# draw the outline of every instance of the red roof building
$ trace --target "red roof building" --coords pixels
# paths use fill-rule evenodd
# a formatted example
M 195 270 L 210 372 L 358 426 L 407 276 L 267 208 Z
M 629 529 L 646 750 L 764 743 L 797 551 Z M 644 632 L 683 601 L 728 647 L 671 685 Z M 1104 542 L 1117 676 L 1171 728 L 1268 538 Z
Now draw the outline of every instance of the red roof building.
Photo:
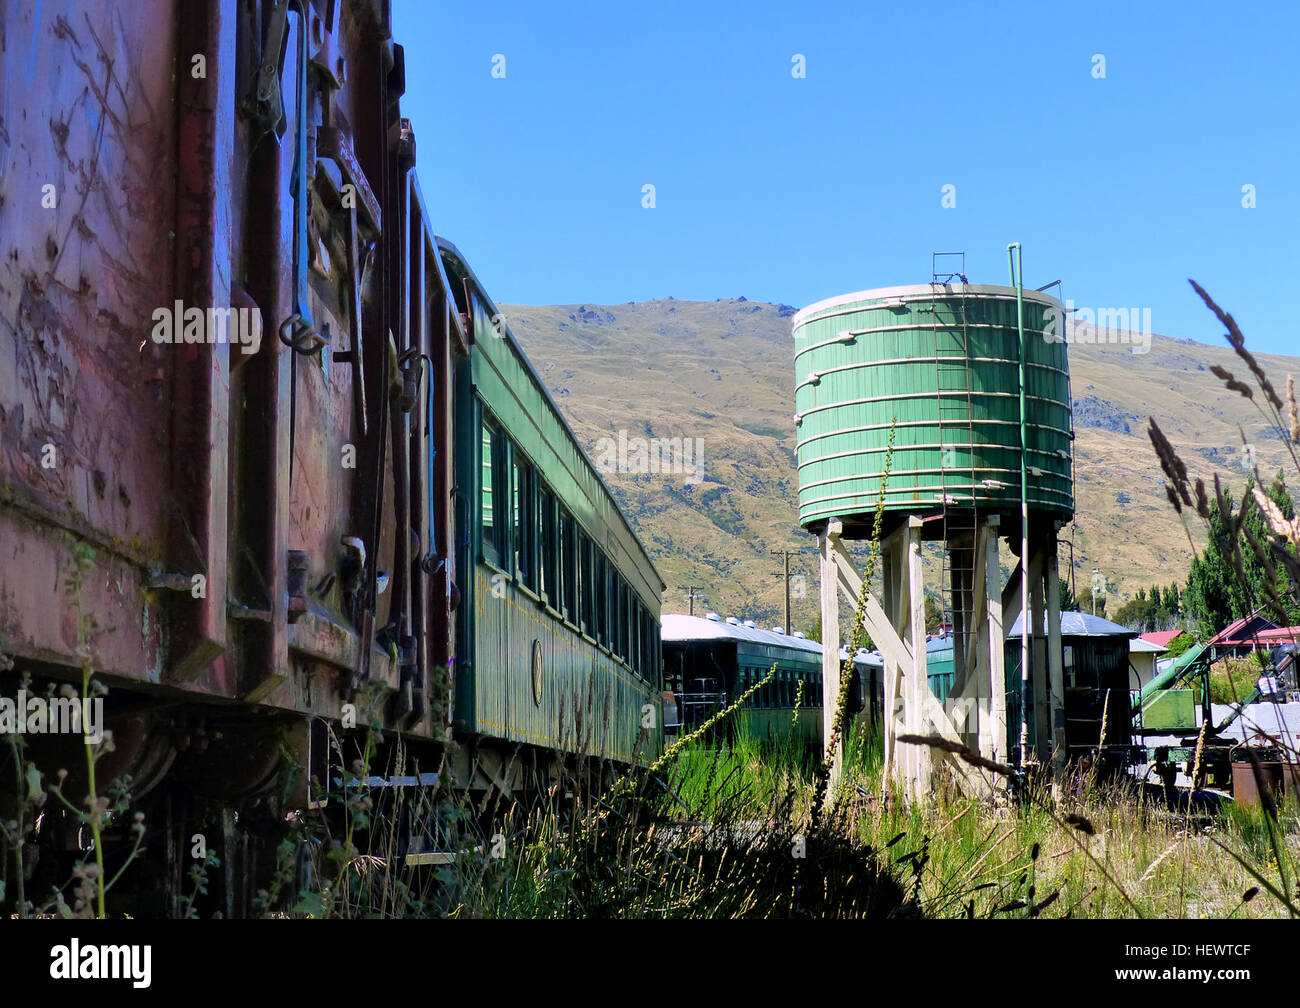
M 1171 645 L 1172 641 L 1188 632 L 1180 629 L 1167 631 L 1150 632 L 1140 635 L 1140 639 L 1147 642 L 1166 649 Z
M 1208 644 L 1216 658 L 1225 655 L 1239 656 L 1263 648 L 1270 648 L 1281 644 L 1300 640 L 1300 627 L 1280 627 L 1257 611 L 1249 616 L 1235 621 L 1210 640 Z

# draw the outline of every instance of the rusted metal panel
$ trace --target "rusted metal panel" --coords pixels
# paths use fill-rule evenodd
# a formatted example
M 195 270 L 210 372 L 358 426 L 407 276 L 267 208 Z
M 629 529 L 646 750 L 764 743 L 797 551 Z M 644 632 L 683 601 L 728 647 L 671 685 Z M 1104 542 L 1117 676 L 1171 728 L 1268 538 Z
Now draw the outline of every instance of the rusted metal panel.
M 346 703 L 407 734 L 445 740 L 451 722 L 456 654 L 474 652 L 471 632 L 458 639 L 452 609 L 460 589 L 484 599 L 472 559 L 457 564 L 455 425 L 474 390 L 460 376 L 472 342 L 416 179 L 414 131 L 400 113 L 405 57 L 389 37 L 386 3 L 336 0 L 145 1 L 117 11 L 55 1 L 33 11 L 4 8 L 5 84 L 0 122 L 0 479 L 0 648 L 57 675 L 74 675 L 85 651 L 100 674 L 173 700 L 218 701 L 249 716 L 257 708 L 338 719 Z M 483 727 L 508 739 L 550 745 L 567 729 L 591 734 L 582 747 L 630 759 L 651 687 L 591 642 L 554 635 L 521 597 L 480 626 Z M 590 466 L 583 464 L 553 403 L 537 400 L 550 441 L 584 480 L 569 496 L 587 501 L 581 516 L 655 611 L 662 584 Z M 484 349 L 519 387 L 537 383 L 514 344 Z M 243 311 L 261 327 L 216 339 L 215 319 Z M 546 688 L 534 701 L 534 639 Z
M 200 578 L 199 586 L 174 598 L 169 681 L 184 683 L 208 669 L 224 653 L 226 637 L 227 472 L 230 346 L 204 343 L 166 345 L 172 377 L 172 488 L 176 499 L 169 531 L 168 568 Z M 176 265 L 174 306 L 221 309 L 232 307 L 231 237 L 235 177 L 232 159 L 236 92 L 234 7 L 208 3 L 179 17 L 177 42 Z M 224 663 L 210 689 L 225 696 L 234 690 L 232 679 Z
M 355 2 L 175 4 L 158 0 L 115 11 L 66 2 L 3 11 L 6 54 L 0 126 L 0 229 L 6 237 L 0 284 L 0 375 L 0 651 L 72 670 L 84 643 L 103 674 L 186 692 L 334 716 L 366 678 L 396 690 L 400 674 L 375 633 L 387 624 L 420 630 L 420 673 L 449 656 L 450 569 L 436 569 L 436 592 L 423 584 L 435 541 L 452 539 L 448 507 L 430 507 L 430 463 L 433 439 L 450 433 L 389 410 L 389 331 L 436 366 L 423 391 L 449 412 L 444 290 L 420 288 L 415 332 L 403 329 L 399 278 L 409 259 L 397 233 L 382 234 L 402 213 L 405 174 L 396 139 L 401 62 L 388 42 L 385 4 Z M 211 325 L 192 343 L 181 339 L 180 322 L 186 310 L 253 309 L 263 324 L 256 343 L 213 342 Z M 301 307 L 327 343 L 320 355 L 299 354 L 276 338 L 281 323 Z M 398 565 L 413 512 L 420 566 Z M 177 315 L 176 341 L 155 338 L 159 310 Z M 376 601 L 373 579 L 381 570 L 394 577 L 398 589 Z M 348 540 L 366 554 L 363 570 L 348 572 Z M 441 735 L 448 716 L 444 702 L 423 728 Z M 289 552 L 300 558 L 290 598 Z M 400 502 L 382 491 L 396 479 L 403 489 Z M 436 623 L 442 635 L 431 648 L 426 627 Z M 81 601 L 63 603 L 71 585 Z
M 121 10 L 72 2 L 4 6 L 0 120 L 0 483 L 0 650 L 64 664 L 75 662 L 76 636 L 68 633 L 73 544 L 80 541 L 93 549 L 80 576 L 81 609 L 100 620 L 92 641 L 98 664 L 126 678 L 157 678 L 160 642 L 158 605 L 143 587 L 147 570 L 163 568 L 169 518 L 172 392 L 169 353 L 148 339 L 152 309 L 166 303 L 174 285 L 170 235 L 176 218 L 173 173 L 166 170 L 176 146 L 172 74 L 175 34 L 172 4 L 145 1 Z

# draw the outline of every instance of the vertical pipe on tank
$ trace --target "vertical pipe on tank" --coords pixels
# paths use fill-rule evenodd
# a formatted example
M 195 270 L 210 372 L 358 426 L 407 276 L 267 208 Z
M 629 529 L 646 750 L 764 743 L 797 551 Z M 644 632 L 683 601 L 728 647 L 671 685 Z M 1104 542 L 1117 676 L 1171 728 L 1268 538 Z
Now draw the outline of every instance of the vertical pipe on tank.
M 1021 673 L 1020 704 L 1021 718 L 1019 764 L 1024 765 L 1028 751 L 1028 687 L 1030 671 L 1029 662 L 1029 554 L 1028 550 L 1026 400 L 1026 350 L 1023 321 L 1023 252 L 1019 242 L 1007 246 L 1011 284 L 1017 290 L 1017 325 L 1019 344 L 1019 416 L 1021 449 L 1020 453 L 1021 569 L 1021 646 L 1020 669 Z

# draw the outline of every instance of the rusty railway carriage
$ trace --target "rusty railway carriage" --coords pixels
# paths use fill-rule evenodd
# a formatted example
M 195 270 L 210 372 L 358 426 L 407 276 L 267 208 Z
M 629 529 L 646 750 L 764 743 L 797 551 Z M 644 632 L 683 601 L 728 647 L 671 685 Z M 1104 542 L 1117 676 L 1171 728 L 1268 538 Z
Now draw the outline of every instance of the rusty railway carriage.
M 306 778 L 329 784 L 372 722 L 385 730 L 375 783 L 395 786 L 449 773 L 470 788 L 518 789 L 530 773 L 556 773 L 559 749 L 623 761 L 659 747 L 659 597 L 663 583 L 461 254 L 435 236 L 417 178 L 415 132 L 401 113 L 405 52 L 392 40 L 387 0 L 139 0 L 125 6 L 49 0 L 0 6 L 4 44 L 0 146 L 0 669 L 0 697 L 80 680 L 85 666 L 111 688 L 104 704 L 115 747 L 99 765 L 99 780 L 130 776 L 133 808 L 147 813 L 149 847 L 115 891 L 116 906 L 141 914 L 177 912 L 195 832 L 223 857 L 211 908 L 244 913 L 271 866 L 287 812 L 325 800 Z M 79 857 L 79 829 L 50 802 L 24 861 L 28 898 Z M 67 794 L 85 793 L 80 736 L 24 735 L 25 754 L 48 774 L 68 768 Z M 15 818 L 14 747 L 0 743 L 0 821 Z M 430 123 L 422 148 L 440 158 L 474 150 Z M 4 899 L 17 899 L 17 845 L 0 837 Z M 129 821 L 108 830 L 106 847 L 132 843 Z M 398 778 L 387 761 L 402 738 L 409 768 Z

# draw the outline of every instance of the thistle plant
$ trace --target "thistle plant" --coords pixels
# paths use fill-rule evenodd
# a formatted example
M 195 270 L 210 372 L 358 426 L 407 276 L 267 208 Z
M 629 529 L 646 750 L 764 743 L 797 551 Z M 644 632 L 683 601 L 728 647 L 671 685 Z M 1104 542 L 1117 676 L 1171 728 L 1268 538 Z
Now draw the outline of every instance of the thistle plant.
M 819 822 L 826 803 L 829 784 L 838 754 L 856 655 L 865 638 L 865 620 L 866 600 L 878 557 L 883 526 L 885 495 L 891 469 L 897 422 L 896 418 L 891 420 L 887 443 L 884 470 L 879 489 L 866 568 L 862 581 L 846 658 L 840 672 L 838 689 L 830 733 L 825 744 L 825 751 L 818 777 L 813 809 L 813 822 Z

